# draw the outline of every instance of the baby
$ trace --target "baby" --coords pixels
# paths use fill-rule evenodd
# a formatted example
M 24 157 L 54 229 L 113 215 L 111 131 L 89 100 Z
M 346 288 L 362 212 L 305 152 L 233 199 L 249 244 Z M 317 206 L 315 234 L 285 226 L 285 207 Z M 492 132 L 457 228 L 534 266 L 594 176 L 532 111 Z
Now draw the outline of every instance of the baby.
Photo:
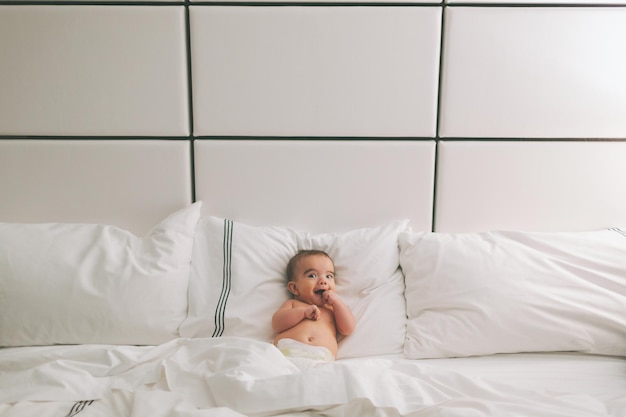
M 288 289 L 294 297 L 286 302 L 274 313 L 272 320 L 273 331 L 277 334 L 273 342 L 284 355 L 291 358 L 305 358 L 314 362 L 314 364 L 329 362 L 335 359 L 338 350 L 337 333 L 345 336 L 349 335 L 355 327 L 355 320 L 350 310 L 335 292 L 334 264 L 329 255 L 322 251 L 314 250 L 305 250 L 297 253 L 289 262 L 287 267 Z

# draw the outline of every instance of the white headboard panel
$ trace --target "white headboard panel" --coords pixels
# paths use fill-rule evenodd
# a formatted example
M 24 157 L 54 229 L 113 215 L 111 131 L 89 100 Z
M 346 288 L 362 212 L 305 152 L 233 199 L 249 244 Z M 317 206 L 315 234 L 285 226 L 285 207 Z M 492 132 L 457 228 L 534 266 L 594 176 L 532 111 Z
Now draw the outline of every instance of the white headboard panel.
M 439 143 L 436 201 L 435 230 L 445 232 L 477 231 L 499 229 L 545 231 L 574 231 L 626 225 L 626 142 L 500 142 L 444 141 Z
M 189 133 L 188 121 L 187 74 L 185 62 L 184 10 L 180 7 L 86 6 L 17 5 L 13 6 L 0 6 L 0 48 L 2 59 L 2 79 L 0 83 L 0 135 L 185 135 Z
M 184 141 L 126 140 L 0 140 L 0 222 L 80 222 L 114 224 L 142 235 L 170 213 L 190 204 L 192 191 L 189 142 Z
M 624 138 L 626 130 L 626 76 L 626 56 L 622 42 L 626 35 L 626 8 L 577 7 L 452 7 L 446 9 L 445 41 L 442 71 L 440 136 L 464 138 Z
M 398 219 L 409 218 L 414 230 L 431 230 L 435 151 L 435 141 L 295 141 L 267 140 L 263 141 L 243 140 L 238 141 L 196 140 L 195 146 L 196 198 L 204 202 L 204 211 L 209 214 L 258 225 L 273 225 L 290 226 L 309 231 L 328 232 L 375 225 Z
M 440 7 L 224 7 L 190 7 L 194 113 L 194 135 L 292 136 L 297 135 L 320 136 L 355 136 L 430 137 L 435 136 L 441 17 Z

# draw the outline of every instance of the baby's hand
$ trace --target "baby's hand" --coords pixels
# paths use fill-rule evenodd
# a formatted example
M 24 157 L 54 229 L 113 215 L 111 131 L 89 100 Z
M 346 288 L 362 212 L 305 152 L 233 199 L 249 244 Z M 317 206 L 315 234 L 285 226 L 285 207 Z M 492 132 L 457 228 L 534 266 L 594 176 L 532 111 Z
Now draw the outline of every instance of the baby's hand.
M 326 290 L 322 295 L 322 299 L 324 303 L 332 306 L 338 298 L 337 294 L 334 291 L 330 290 Z
M 318 320 L 320 316 L 320 312 L 319 308 L 315 305 L 311 305 L 305 309 L 305 318 L 316 321 L 317 320 Z

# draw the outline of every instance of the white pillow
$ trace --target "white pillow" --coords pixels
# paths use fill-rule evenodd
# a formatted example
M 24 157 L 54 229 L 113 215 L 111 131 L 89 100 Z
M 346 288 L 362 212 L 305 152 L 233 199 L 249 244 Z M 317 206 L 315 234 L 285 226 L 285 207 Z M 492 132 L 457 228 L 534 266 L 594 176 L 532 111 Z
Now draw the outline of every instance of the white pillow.
M 112 344 L 154 345 L 178 337 L 178 327 L 187 314 L 187 288 L 195 228 L 200 215 L 201 202 L 173 214 L 157 225 L 143 239 L 114 226 L 87 224 L 0 224 L 0 346 L 103 343 Z
M 405 275 L 408 319 L 405 355 L 410 358 L 435 358 L 540 351 L 574 351 L 610 355 L 626 356 L 626 234 L 618 229 L 591 232 L 561 233 L 494 232 L 449 234 L 442 233 L 400 234 L 399 239 L 401 253 L 400 262 Z
M 335 262 L 338 294 L 344 299 L 357 319 L 357 329 L 340 343 L 338 357 L 359 356 L 390 353 L 401 353 L 404 341 L 406 317 L 403 293 L 404 289 L 403 278 L 398 268 L 399 262 L 398 233 L 408 228 L 408 221 L 399 221 L 388 225 L 334 234 L 312 234 L 282 227 L 257 227 L 214 217 L 205 217 L 200 222 L 195 243 L 189 289 L 189 315 L 180 328 L 181 337 L 241 336 L 271 342 L 274 336 L 271 326 L 272 315 L 290 295 L 287 290 L 286 267 L 289 260 L 298 250 L 312 248 L 326 250 Z
M 290 258 L 297 250 L 295 232 L 289 228 L 273 227 L 255 227 L 225 219 L 209 216 L 200 219 L 195 240 L 189 286 L 189 309 L 187 317 L 180 327 L 181 337 L 207 337 L 234 336 L 249 337 L 264 341 L 273 341 L 271 318 L 275 310 L 279 308 L 288 295 L 285 279 L 285 269 Z
M 377 227 L 360 229 L 344 233 L 316 234 L 298 233 L 298 249 L 317 249 L 326 251 L 334 261 L 336 276 L 336 291 L 351 309 L 356 320 L 356 327 L 352 334 L 340 340 L 337 358 L 358 357 L 402 353 L 406 331 L 406 306 L 404 296 L 404 280 L 399 265 L 398 233 L 409 230 L 408 219 Z

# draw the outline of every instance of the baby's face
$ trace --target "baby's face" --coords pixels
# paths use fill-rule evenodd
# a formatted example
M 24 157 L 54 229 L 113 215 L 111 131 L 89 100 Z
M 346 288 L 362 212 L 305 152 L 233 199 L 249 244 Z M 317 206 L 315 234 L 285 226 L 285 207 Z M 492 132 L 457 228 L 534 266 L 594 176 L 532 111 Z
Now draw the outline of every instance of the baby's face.
M 331 259 L 323 255 L 312 255 L 300 259 L 296 266 L 293 280 L 289 282 L 288 287 L 297 299 L 304 302 L 321 306 L 325 304 L 322 298 L 322 294 L 326 291 L 335 289 L 334 269 L 334 265 Z

